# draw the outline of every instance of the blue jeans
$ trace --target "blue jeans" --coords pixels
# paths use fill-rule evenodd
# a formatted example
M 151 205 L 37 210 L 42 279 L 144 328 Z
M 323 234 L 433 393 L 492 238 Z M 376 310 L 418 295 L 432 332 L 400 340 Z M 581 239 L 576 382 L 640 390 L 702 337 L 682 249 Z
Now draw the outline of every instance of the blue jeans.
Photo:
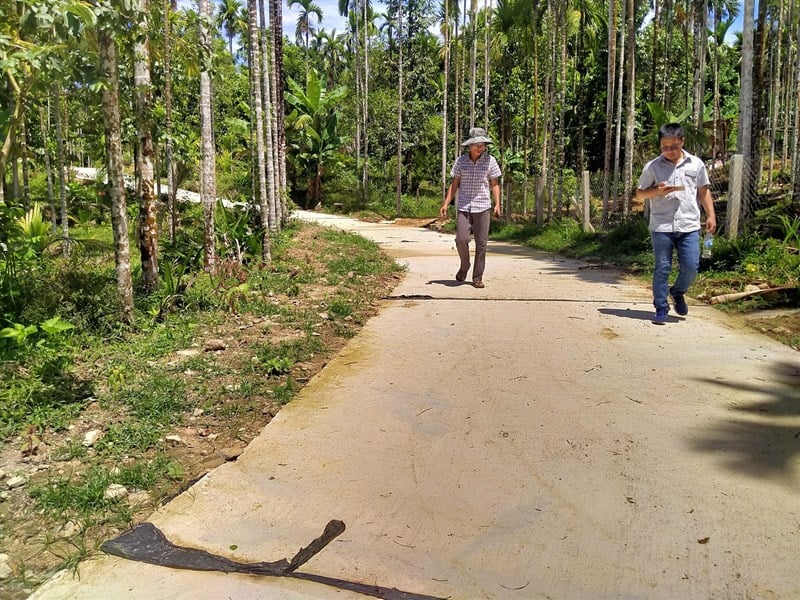
M 689 232 L 651 232 L 651 237 L 655 260 L 653 278 L 653 303 L 656 309 L 663 308 L 668 308 L 668 295 L 679 296 L 685 294 L 697 275 L 700 259 L 699 230 Z M 678 276 L 673 285 L 669 287 L 669 277 L 672 269 L 673 251 L 677 251 L 679 266 Z

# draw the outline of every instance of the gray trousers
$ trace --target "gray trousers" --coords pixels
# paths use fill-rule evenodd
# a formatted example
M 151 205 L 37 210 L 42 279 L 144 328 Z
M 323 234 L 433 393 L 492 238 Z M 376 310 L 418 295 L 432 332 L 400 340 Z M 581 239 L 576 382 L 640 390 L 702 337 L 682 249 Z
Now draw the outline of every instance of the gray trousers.
M 456 246 L 460 259 L 460 268 L 461 272 L 467 272 L 470 266 L 470 252 L 469 248 L 470 234 L 474 234 L 475 240 L 475 256 L 472 280 L 474 281 L 482 279 L 485 267 L 485 260 L 491 213 L 491 209 L 477 213 L 457 212 Z

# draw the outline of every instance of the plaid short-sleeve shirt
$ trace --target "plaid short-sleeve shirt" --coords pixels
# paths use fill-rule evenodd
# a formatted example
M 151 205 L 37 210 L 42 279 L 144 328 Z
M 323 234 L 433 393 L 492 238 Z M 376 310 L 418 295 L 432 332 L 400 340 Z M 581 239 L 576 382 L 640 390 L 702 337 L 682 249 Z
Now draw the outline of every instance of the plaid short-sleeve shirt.
M 457 194 L 456 207 L 459 212 L 482 212 L 491 208 L 490 181 L 501 176 L 500 168 L 495 158 L 485 151 L 474 163 L 470 158 L 469 153 L 462 154 L 457 159 L 451 171 L 451 176 L 460 178 Z

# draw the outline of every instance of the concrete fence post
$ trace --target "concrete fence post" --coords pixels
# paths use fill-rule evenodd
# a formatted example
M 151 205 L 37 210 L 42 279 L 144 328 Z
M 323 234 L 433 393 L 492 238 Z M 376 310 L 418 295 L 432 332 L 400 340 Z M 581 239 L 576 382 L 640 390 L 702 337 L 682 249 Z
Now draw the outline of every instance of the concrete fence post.
M 583 170 L 582 175 L 582 223 L 584 232 L 594 232 L 594 228 L 591 222 L 591 197 L 590 174 L 589 170 Z

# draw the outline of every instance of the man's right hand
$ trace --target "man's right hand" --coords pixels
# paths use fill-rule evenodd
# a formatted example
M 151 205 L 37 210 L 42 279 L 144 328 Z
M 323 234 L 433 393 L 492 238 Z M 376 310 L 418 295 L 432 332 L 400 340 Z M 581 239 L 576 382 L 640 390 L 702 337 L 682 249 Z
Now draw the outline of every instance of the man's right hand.
M 440 217 L 442 218 L 446 217 L 448 205 L 447 204 L 443 204 L 440 208 Z

